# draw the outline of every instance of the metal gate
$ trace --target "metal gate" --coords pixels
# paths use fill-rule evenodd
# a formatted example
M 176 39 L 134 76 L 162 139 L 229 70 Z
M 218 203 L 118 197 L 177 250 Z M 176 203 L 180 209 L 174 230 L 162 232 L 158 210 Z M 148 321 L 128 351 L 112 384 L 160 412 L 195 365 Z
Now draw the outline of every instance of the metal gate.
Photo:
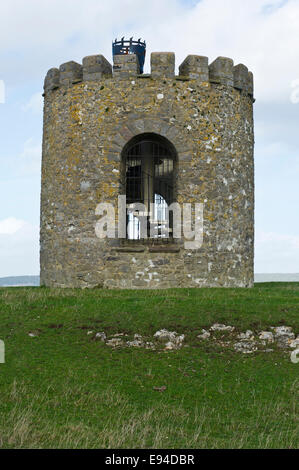
M 169 214 L 168 207 L 173 201 L 174 155 L 170 148 L 157 141 L 148 139 L 134 144 L 128 148 L 125 154 L 126 172 L 127 223 L 127 239 L 132 240 L 139 240 L 144 238 L 161 239 L 167 240 L 172 234 L 172 225 Z M 142 204 L 144 209 L 138 209 L 138 204 Z M 132 204 L 136 207 L 132 211 Z

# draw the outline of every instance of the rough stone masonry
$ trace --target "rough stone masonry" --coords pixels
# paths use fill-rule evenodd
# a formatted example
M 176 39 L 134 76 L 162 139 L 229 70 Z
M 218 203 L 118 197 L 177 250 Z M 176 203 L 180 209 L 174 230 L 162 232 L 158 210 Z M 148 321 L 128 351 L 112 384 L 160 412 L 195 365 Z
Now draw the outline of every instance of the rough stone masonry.
M 167 52 L 151 54 L 151 75 L 138 75 L 138 59 L 134 54 L 115 56 L 113 67 L 102 55 L 84 57 L 82 65 L 72 61 L 49 70 L 45 79 L 44 92 L 44 118 L 41 203 L 41 285 L 55 287 L 154 288 L 189 287 L 251 287 L 253 282 L 254 202 L 254 179 L 253 76 L 243 64 L 235 66 L 231 59 L 220 57 L 210 64 L 206 56 L 189 55 L 179 67 L 179 75 L 175 77 L 175 54 Z M 179 203 L 204 203 L 203 245 L 198 250 L 185 250 L 183 237 L 167 244 L 155 245 L 137 240 L 133 243 L 122 239 L 98 239 L 95 233 L 95 226 L 98 220 L 95 209 L 100 202 L 111 202 L 117 208 L 118 196 L 124 193 L 124 176 L 123 149 L 134 138 L 143 134 L 161 136 L 175 149 L 175 200 Z

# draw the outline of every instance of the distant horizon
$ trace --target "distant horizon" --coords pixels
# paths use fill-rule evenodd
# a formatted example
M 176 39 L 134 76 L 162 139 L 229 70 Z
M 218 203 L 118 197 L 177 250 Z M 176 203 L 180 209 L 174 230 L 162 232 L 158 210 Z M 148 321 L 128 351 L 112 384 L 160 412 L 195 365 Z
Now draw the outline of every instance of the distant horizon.
M 299 275 L 299 271 L 297 272 L 254 272 L 254 275 Z M 12 278 L 21 277 L 33 277 L 40 276 L 40 273 L 36 274 L 34 274 L 10 275 L 0 276 L 0 279 Z
M 40 286 L 40 278 L 39 274 L 35 275 L 11 276 L 0 277 L 0 288 L 11 287 L 36 287 Z M 254 283 L 273 282 L 299 282 L 299 273 L 254 273 Z

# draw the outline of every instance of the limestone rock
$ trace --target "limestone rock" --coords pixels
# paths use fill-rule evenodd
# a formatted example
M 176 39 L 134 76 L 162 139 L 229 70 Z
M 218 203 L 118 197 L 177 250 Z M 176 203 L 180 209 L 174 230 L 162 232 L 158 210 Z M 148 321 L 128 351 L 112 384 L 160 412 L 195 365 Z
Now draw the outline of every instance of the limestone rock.
M 235 329 L 235 327 L 229 326 L 223 325 L 225 324 L 221 324 L 215 323 L 210 329 L 210 331 L 218 331 L 229 332 L 233 332 Z
M 202 330 L 202 334 L 201 334 L 196 337 L 202 340 L 205 340 L 209 338 L 210 338 L 211 334 L 207 330 L 203 329 Z
M 180 349 L 182 346 L 185 336 L 186 335 L 179 335 L 175 332 L 171 332 L 165 329 L 156 332 L 154 336 L 159 341 L 163 343 L 165 343 L 165 349 Z
M 123 345 L 123 341 L 119 338 L 112 338 L 112 339 L 107 341 L 106 344 L 107 345 L 113 347 L 115 347 Z
M 144 345 L 143 341 L 136 339 L 132 341 L 127 341 L 126 345 L 127 344 L 130 347 L 137 347 L 139 348 L 144 346 Z
M 293 332 L 291 327 L 281 326 L 282 327 L 277 327 L 273 328 L 274 332 L 274 337 L 279 347 L 284 348 L 288 347 L 295 338 L 295 334 Z
M 290 341 L 289 346 L 290 348 L 294 349 L 299 348 L 299 336 L 295 339 Z
M 269 343 L 273 343 L 274 341 L 274 336 L 272 332 L 264 331 L 259 334 L 259 339 L 265 343 L 267 342 Z
M 242 333 L 238 335 L 238 339 L 245 340 L 249 340 L 253 341 L 254 339 L 254 333 L 250 330 L 248 330 L 244 333 Z
M 256 344 L 254 342 L 250 341 L 245 341 L 245 340 L 234 344 L 234 349 L 238 352 L 240 352 L 244 354 L 250 354 L 257 350 Z
M 98 332 L 98 334 L 97 332 L 95 336 L 98 340 L 99 339 L 104 342 L 106 339 L 106 334 L 103 332 Z

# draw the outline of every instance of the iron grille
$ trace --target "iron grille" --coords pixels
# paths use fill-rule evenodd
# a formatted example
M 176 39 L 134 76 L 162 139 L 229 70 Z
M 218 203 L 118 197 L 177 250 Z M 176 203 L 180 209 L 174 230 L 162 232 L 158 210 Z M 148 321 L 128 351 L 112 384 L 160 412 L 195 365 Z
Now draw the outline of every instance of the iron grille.
M 144 233 L 142 224 L 146 224 L 146 231 L 147 237 L 153 240 L 167 241 L 172 235 L 172 213 L 168 211 L 168 207 L 173 201 L 174 155 L 170 148 L 160 143 L 153 140 L 143 140 L 131 146 L 125 153 L 126 171 L 126 187 L 127 209 L 127 239 L 132 240 L 139 240 L 143 238 Z M 143 204 L 145 209 L 132 211 L 131 204 Z

